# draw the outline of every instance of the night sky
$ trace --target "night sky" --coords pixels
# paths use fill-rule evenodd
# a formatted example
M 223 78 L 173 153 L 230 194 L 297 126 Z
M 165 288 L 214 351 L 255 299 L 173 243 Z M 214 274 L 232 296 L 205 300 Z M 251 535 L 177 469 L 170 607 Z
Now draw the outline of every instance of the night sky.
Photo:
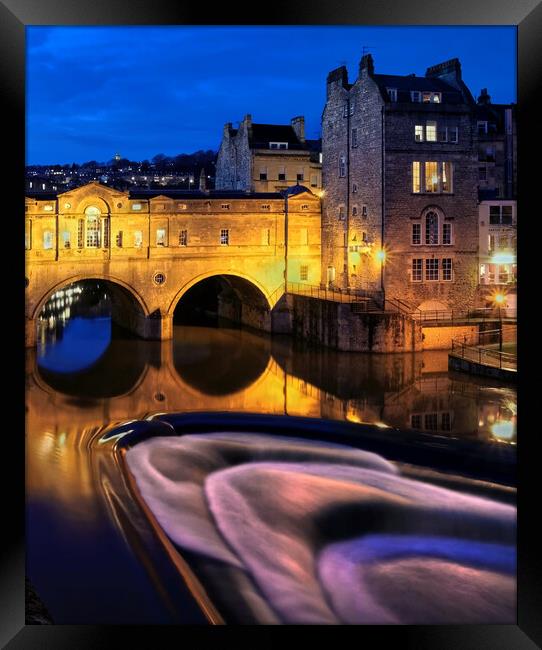
M 224 122 L 238 123 L 249 112 L 256 123 L 288 123 L 292 116 L 305 115 L 307 138 L 319 138 L 327 72 L 341 65 L 347 65 L 350 83 L 355 80 L 363 45 L 373 54 L 376 74 L 424 74 L 427 67 L 457 56 L 461 61 L 464 80 L 476 98 L 482 87 L 487 87 L 494 103 L 516 102 L 516 27 L 510 27 L 199 27 L 27 27 L 27 164 L 80 163 L 91 160 L 109 161 L 116 152 L 132 160 L 149 159 L 159 153 L 170 155 L 219 148 Z

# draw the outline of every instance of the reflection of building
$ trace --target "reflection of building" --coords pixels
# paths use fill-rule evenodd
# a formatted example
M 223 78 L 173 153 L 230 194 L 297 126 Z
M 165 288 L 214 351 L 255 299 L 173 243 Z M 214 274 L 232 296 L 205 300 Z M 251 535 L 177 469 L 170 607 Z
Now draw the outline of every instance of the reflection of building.
M 231 123 L 225 124 L 217 161 L 215 188 L 225 190 L 239 190 L 263 192 L 275 192 L 297 183 L 309 187 L 314 191 L 322 187 L 321 180 L 320 141 L 305 139 L 304 116 L 296 117 L 291 120 L 291 125 L 254 124 L 250 115 L 246 115 L 238 129 L 233 129 Z
M 508 307 L 515 307 L 516 283 L 517 266 L 516 262 L 517 240 L 516 232 L 517 220 L 517 205 L 515 200 L 501 199 L 480 201 L 480 280 L 482 299 L 489 298 L 493 289 L 505 289 L 507 298 Z
M 345 66 L 329 72 L 327 80 L 327 99 L 322 118 L 323 185 L 325 191 L 323 203 L 322 277 L 329 284 L 357 288 L 384 286 L 387 297 L 400 297 L 416 308 L 466 308 L 472 305 L 477 285 L 478 214 L 478 192 L 476 168 L 477 146 L 474 130 L 474 99 L 462 80 L 460 62 L 454 59 L 427 69 L 424 77 L 375 74 L 372 55 L 362 56 L 357 79 L 349 83 Z M 387 252 L 383 270 L 381 247 Z

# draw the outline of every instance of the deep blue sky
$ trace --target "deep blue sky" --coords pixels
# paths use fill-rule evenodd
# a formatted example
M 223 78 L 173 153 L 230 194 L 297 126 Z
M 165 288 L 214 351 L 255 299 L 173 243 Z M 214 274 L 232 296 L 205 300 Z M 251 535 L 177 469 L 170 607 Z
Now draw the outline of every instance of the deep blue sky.
M 255 122 L 288 123 L 292 116 L 305 115 L 307 138 L 319 137 L 321 113 L 325 102 L 326 73 L 345 63 L 351 83 L 356 77 L 363 46 L 370 46 L 377 74 L 424 74 L 427 67 L 454 57 L 460 58 L 464 79 L 475 98 L 485 86 L 495 103 L 516 102 L 516 27 L 283 27 L 175 27 L 113 27 L 27 27 L 27 165 L 109 160 L 117 152 L 130 159 L 141 160 L 162 153 L 172 155 L 204 149 L 218 149 L 224 122 L 238 122 L 249 112 Z

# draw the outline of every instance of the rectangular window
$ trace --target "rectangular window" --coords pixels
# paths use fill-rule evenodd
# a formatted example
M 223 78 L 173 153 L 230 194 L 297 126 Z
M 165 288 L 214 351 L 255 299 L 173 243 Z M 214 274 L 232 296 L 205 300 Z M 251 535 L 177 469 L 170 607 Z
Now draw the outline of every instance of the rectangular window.
M 487 179 L 487 171 L 486 167 L 479 167 L 478 170 L 479 180 L 482 181 L 486 181 Z
M 67 249 L 71 248 L 71 241 L 70 232 L 65 230 L 62 234 L 63 243 L 63 247 Z
M 446 127 L 439 127 L 437 131 L 437 138 L 439 142 L 447 142 L 448 140 L 448 128 Z
M 53 232 L 49 230 L 45 230 L 43 233 L 43 247 L 45 250 L 52 249 L 53 247 Z
M 512 223 L 512 206 L 502 206 L 501 219 L 501 223 L 505 225 L 511 225 Z
M 166 247 L 166 229 L 157 229 L 156 232 L 156 246 Z
M 123 244 L 123 231 L 118 231 L 116 237 L 116 245 L 117 247 L 122 248 Z
M 438 430 L 438 413 L 427 413 L 424 417 L 424 428 L 427 430 Z
M 345 207 L 344 205 L 340 205 L 338 209 L 339 211 L 338 218 L 340 221 L 344 220 L 345 216 Z
M 425 245 L 439 245 L 438 219 L 438 215 L 433 211 L 431 211 L 426 214 L 425 221 Z
M 411 100 L 414 102 L 421 102 L 421 92 L 419 91 L 411 91 Z
M 362 208 L 362 216 L 363 218 L 367 218 L 368 214 L 367 210 L 367 206 L 365 205 L 363 205 Z
M 270 142 L 269 144 L 269 148 L 272 149 L 287 149 L 288 147 L 288 143 L 284 142 Z
M 433 92 L 423 92 L 422 97 L 423 102 L 426 103 L 441 103 L 441 93 Z
M 304 172 L 298 172 L 297 175 L 297 181 L 303 181 L 304 179 Z
M 415 125 L 415 141 L 418 142 L 422 142 L 424 139 L 424 129 L 423 125 Z
M 458 143 L 458 128 L 457 126 L 455 127 L 449 127 L 448 131 L 449 141 L 453 143 Z
M 224 203 L 226 204 L 221 204 L 221 208 L 225 210 L 230 210 L 230 204 L 228 203 Z
M 267 171 L 260 171 L 259 178 L 260 176 L 260 181 L 267 181 Z
M 390 99 L 392 102 L 396 102 L 397 100 L 397 89 L 395 88 L 387 88 L 388 95 Z
M 353 128 L 351 134 L 351 144 L 352 148 L 356 148 L 358 145 L 358 140 L 357 138 L 358 132 L 357 128 Z
M 488 251 L 490 252 L 494 250 L 495 250 L 495 236 L 493 235 L 489 235 L 488 238 Z
M 441 191 L 447 193 L 452 192 L 452 162 L 441 162 Z
M 139 249 L 142 245 L 143 239 L 142 232 L 141 230 L 137 230 L 135 231 L 134 232 L 134 247 Z
M 318 185 L 318 179 L 317 175 L 311 175 L 310 179 L 310 183 L 311 187 L 317 187 Z
M 353 206 L 352 209 L 352 216 L 357 216 L 358 214 L 358 208 L 357 206 Z
M 442 281 L 452 281 L 452 258 L 442 258 Z
M 221 229 L 220 234 L 220 244 L 223 245 L 229 245 L 229 229 Z
M 451 415 L 449 412 L 445 412 L 441 414 L 441 430 L 446 431 L 451 431 Z
M 422 266 L 423 262 L 423 259 L 412 259 L 412 282 L 421 282 L 423 278 L 422 275 L 423 270 Z
M 279 168 L 278 176 L 278 180 L 281 181 L 286 181 L 286 174 L 285 167 L 280 167 L 282 168 Z
M 439 281 L 439 259 L 426 259 L 425 277 L 426 281 Z
M 358 187 L 356 183 L 355 182 L 352 186 L 352 193 L 357 193 L 358 189 Z
M 433 193 L 438 192 L 438 162 L 425 162 L 425 191 Z
M 500 224 L 500 206 L 490 206 L 490 224 L 493 225 Z
M 301 265 L 300 268 L 300 280 L 303 281 L 307 281 L 308 279 L 308 266 L 306 265 Z
M 478 133 L 479 135 L 483 135 L 487 134 L 488 128 L 487 129 L 488 124 L 487 121 L 478 121 L 477 123 Z
M 186 229 L 184 229 L 179 231 L 179 246 L 181 246 L 186 247 L 188 243 L 188 233 Z
M 419 223 L 415 223 L 413 224 L 412 225 L 412 245 L 420 245 L 421 243 L 421 224 Z
M 451 245 L 452 243 L 452 224 L 450 223 L 443 223 L 442 230 L 442 244 L 445 245 Z
M 110 227 L 109 218 L 102 219 L 103 223 L 103 244 L 104 248 L 105 248 L 109 247 L 110 241 Z
M 434 121 L 428 121 L 426 124 L 426 139 L 429 143 L 429 141 L 434 142 L 437 140 L 437 123 Z
M 84 242 L 84 219 L 78 219 L 77 241 L 77 245 L 79 249 L 83 248 Z
M 339 177 L 345 177 L 346 175 L 346 157 L 342 154 L 339 158 Z
M 414 161 L 412 164 L 412 174 L 413 182 L 412 191 L 415 193 L 421 193 L 421 184 L 420 171 L 421 165 L 419 161 Z

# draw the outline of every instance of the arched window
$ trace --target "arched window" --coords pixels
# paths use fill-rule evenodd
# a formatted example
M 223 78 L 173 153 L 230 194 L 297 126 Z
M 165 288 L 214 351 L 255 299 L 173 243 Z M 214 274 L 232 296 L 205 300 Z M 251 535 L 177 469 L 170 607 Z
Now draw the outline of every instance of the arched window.
M 85 209 L 86 221 L 86 246 L 89 247 L 99 248 L 100 246 L 101 233 L 100 214 L 100 210 L 94 206 L 90 206 Z
M 434 211 L 428 211 L 425 216 L 425 245 L 439 245 L 439 221 L 438 214 Z

